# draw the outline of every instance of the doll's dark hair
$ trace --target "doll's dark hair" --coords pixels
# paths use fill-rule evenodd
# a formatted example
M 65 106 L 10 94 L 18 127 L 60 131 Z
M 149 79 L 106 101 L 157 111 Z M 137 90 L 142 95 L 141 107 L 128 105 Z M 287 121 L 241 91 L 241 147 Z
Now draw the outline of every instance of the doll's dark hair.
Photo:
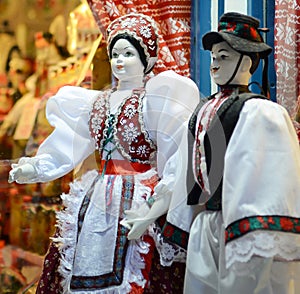
M 112 59 L 112 50 L 116 42 L 120 39 L 125 39 L 127 40 L 135 47 L 139 54 L 141 61 L 144 66 L 144 71 L 145 71 L 148 65 L 147 63 L 147 59 L 144 51 L 142 47 L 138 41 L 132 36 L 128 34 L 124 33 L 120 34 L 119 34 L 111 40 L 111 41 L 108 48 L 109 56 L 110 59 Z M 150 71 L 149 69 L 148 73 Z
M 250 70 L 249 70 L 252 75 L 256 70 L 258 68 L 260 61 L 260 57 L 258 53 L 252 53 L 248 52 L 250 53 L 241 53 L 248 56 L 249 56 L 252 62 L 252 64 Z

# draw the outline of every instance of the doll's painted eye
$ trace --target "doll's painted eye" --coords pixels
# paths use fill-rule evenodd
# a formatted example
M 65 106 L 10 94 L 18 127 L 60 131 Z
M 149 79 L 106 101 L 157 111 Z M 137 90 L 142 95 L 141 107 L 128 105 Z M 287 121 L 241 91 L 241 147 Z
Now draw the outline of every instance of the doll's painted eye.
M 222 55 L 220 56 L 222 60 L 225 60 L 229 57 L 226 55 Z
M 135 55 L 130 51 L 126 51 L 124 55 L 126 57 L 131 57 Z
M 115 52 L 112 53 L 112 58 L 118 58 L 119 54 Z

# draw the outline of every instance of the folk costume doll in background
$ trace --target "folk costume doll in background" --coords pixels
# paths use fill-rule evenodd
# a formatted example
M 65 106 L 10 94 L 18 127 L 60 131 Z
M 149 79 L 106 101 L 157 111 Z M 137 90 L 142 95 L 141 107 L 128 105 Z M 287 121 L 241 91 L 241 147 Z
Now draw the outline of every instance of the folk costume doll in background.
M 178 75 L 169 70 L 153 77 L 145 83 L 147 75 L 155 65 L 158 51 L 158 33 L 154 20 L 141 14 L 128 14 L 113 21 L 108 28 L 108 50 L 112 71 L 118 81 L 117 88 L 104 91 L 88 90 L 83 88 L 67 86 L 60 89 L 56 95 L 50 98 L 47 104 L 47 116 L 50 123 L 56 130 L 45 140 L 34 157 L 20 159 L 10 172 L 10 180 L 20 183 L 43 182 L 49 181 L 68 173 L 97 148 L 100 156 L 99 170 L 91 170 L 84 174 L 81 179 L 72 183 L 69 194 L 61 195 L 66 209 L 58 214 L 58 230 L 45 260 L 44 269 L 38 288 L 39 293 L 142 293 L 147 284 L 154 244 L 147 231 L 139 238 L 126 238 L 131 231 L 119 223 L 129 209 L 137 210 L 145 216 L 165 197 L 169 197 L 172 186 L 172 176 L 164 173 L 166 161 L 175 152 L 179 142 L 181 125 L 188 117 L 198 102 L 198 89 L 190 79 Z M 166 213 L 167 207 L 159 212 Z M 142 229 L 147 230 L 148 223 Z M 135 237 L 135 225 L 132 229 Z
M 185 294 L 239 293 L 248 294 L 299 293 L 300 257 L 300 153 L 296 133 L 288 114 L 284 108 L 261 95 L 250 93 L 248 89 L 248 83 L 261 58 L 265 60 L 272 49 L 263 41 L 260 33 L 258 20 L 246 15 L 229 12 L 220 17 L 218 32 L 210 32 L 204 35 L 202 40 L 204 49 L 211 51 L 212 60 L 211 67 L 211 76 L 220 88 L 219 92 L 211 96 L 192 116 L 189 123 L 194 138 L 190 150 L 193 175 L 187 179 L 188 187 L 188 205 L 202 206 L 202 210 L 196 217 L 191 226 L 187 254 Z M 196 184 L 190 184 L 193 177 Z

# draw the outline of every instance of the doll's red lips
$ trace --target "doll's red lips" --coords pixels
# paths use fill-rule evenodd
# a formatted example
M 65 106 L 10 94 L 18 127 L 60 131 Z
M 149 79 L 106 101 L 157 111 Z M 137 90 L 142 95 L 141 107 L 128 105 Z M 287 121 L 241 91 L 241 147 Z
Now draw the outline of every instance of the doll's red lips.
M 119 68 L 119 70 L 124 68 L 124 66 L 122 65 L 118 65 L 116 66 L 118 70 Z
M 219 67 L 212 67 L 211 70 L 211 72 L 215 73 L 216 72 L 219 70 Z

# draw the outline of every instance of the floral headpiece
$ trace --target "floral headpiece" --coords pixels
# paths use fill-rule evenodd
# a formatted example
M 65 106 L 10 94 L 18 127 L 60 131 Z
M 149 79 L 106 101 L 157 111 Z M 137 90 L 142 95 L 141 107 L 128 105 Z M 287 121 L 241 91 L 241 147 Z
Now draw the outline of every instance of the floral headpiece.
M 117 36 L 124 33 L 130 35 L 136 39 L 140 44 L 144 51 L 146 57 L 147 65 L 145 72 L 147 72 L 152 69 L 157 59 L 159 45 L 158 44 L 158 29 L 156 25 L 154 20 L 149 16 L 137 13 L 132 13 L 120 17 L 111 22 L 107 29 L 107 36 L 108 48 L 113 39 Z

